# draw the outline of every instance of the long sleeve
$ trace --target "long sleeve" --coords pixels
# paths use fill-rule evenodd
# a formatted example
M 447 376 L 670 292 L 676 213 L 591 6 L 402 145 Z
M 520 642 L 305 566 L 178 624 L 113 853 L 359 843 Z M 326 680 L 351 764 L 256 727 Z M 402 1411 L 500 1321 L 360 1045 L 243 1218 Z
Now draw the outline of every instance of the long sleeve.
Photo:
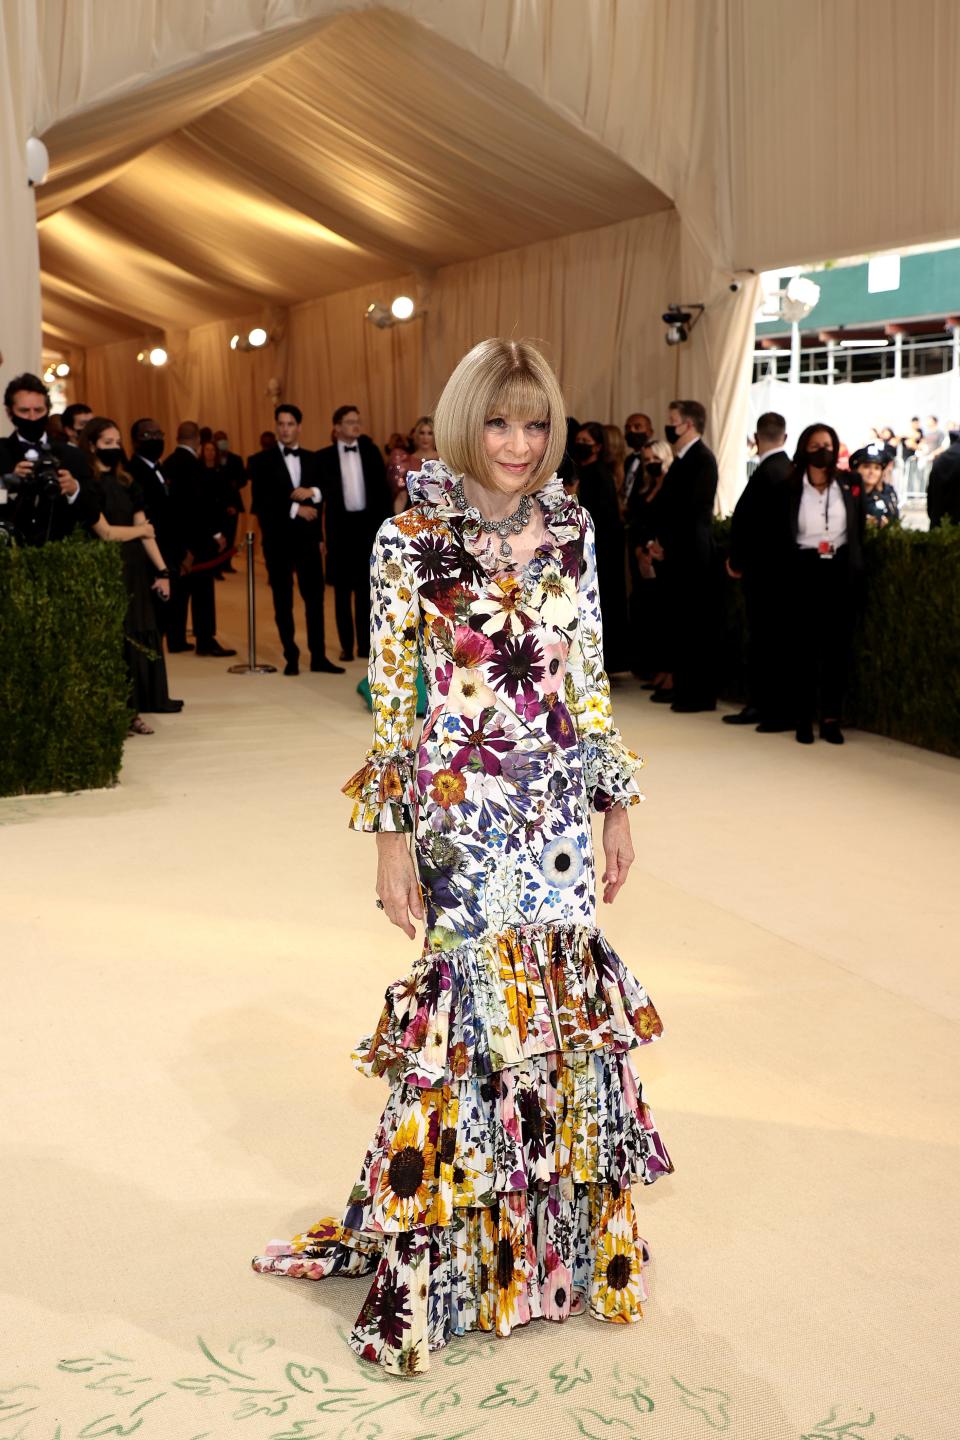
M 584 568 L 579 591 L 578 622 L 568 656 L 565 680 L 565 702 L 577 728 L 587 793 L 592 810 L 603 812 L 616 804 L 632 805 L 645 799 L 637 782 L 637 775 L 643 764 L 642 759 L 627 747 L 613 721 L 609 681 L 603 666 L 603 638 L 596 570 L 596 548 L 593 520 L 585 514 L 584 549 Z
M 348 827 L 358 831 L 413 831 L 415 797 L 414 784 L 415 754 L 412 741 L 417 709 L 418 623 L 416 579 L 405 555 L 405 538 L 393 520 L 387 520 L 377 532 L 371 557 L 371 640 L 368 672 L 374 721 L 374 740 L 363 765 L 342 788 L 355 802 Z

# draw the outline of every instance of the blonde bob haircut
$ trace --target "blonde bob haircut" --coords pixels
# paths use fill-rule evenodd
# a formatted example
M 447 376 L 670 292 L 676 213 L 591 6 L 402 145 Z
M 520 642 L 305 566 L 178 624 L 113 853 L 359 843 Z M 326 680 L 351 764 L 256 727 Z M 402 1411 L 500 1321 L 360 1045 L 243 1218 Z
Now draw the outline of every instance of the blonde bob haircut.
M 439 455 L 455 473 L 466 475 L 488 488 L 498 488 L 484 446 L 484 428 L 487 421 L 497 417 L 549 422 L 549 432 L 544 452 L 525 489 L 531 491 L 540 487 L 557 470 L 566 448 L 566 424 L 564 400 L 557 378 L 541 353 L 529 342 L 492 338 L 480 342 L 462 358 L 447 382 L 434 411 L 435 444 Z

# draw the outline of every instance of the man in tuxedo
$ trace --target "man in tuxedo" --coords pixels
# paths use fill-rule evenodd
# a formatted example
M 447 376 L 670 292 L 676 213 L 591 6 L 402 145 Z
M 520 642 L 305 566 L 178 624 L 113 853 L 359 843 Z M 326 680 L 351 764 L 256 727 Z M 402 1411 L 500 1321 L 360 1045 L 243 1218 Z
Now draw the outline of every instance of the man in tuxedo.
M 48 432 L 49 416 L 49 392 L 41 379 L 29 372 L 13 378 L 5 388 L 4 403 L 13 428 L 9 436 L 0 439 L 0 477 L 14 476 L 18 486 L 7 505 L 11 520 L 27 543 L 37 545 L 64 538 L 76 528 L 95 522 L 100 511 L 86 456 L 77 448 L 52 439 Z M 37 462 L 50 451 L 57 462 L 56 481 L 58 493 L 41 493 L 30 486 Z
M 196 422 L 184 421 L 178 426 L 176 447 L 162 463 L 162 472 L 169 488 L 171 529 L 182 558 L 180 562 L 181 583 L 172 591 L 170 621 L 167 639 L 168 649 L 174 653 L 191 649 L 186 640 L 186 615 L 188 600 L 191 608 L 196 655 L 223 657 L 235 655 L 237 650 L 220 645 L 216 638 L 216 615 L 213 573 L 217 556 L 226 548 L 225 517 L 217 491 L 211 484 L 199 460 L 200 430 Z
M 343 405 L 333 415 L 334 443 L 318 452 L 319 480 L 326 503 L 327 580 L 334 585 L 336 622 L 341 646 L 340 660 L 349 661 L 353 659 L 355 622 L 357 655 L 365 659 L 369 654 L 370 558 L 377 529 L 392 511 L 383 456 L 377 444 L 361 433 L 361 416 L 356 405 Z
M 294 404 L 282 403 L 274 409 L 278 444 L 262 450 L 248 461 L 252 484 L 252 509 L 259 521 L 277 628 L 285 659 L 284 675 L 295 676 L 299 673 L 299 649 L 296 642 L 293 608 L 293 584 L 294 574 L 304 603 L 312 672 L 343 674 L 343 667 L 331 663 L 325 653 L 324 594 L 323 562 L 325 549 L 323 527 L 324 492 L 318 481 L 318 454 L 299 445 L 303 412 Z
M 778 493 L 792 472 L 792 462 L 786 450 L 786 422 L 781 414 L 769 411 L 758 418 L 755 439 L 759 462 L 738 501 L 731 522 L 730 549 L 725 568 L 731 579 L 742 579 L 747 626 L 747 703 L 741 711 L 723 717 L 724 724 L 754 725 L 762 734 L 792 729 L 789 678 L 784 671 L 789 658 L 784 640 L 785 602 L 785 558 L 778 550 L 772 525 Z
M 717 462 L 702 438 L 706 418 L 704 406 L 694 400 L 677 400 L 670 404 L 664 434 L 676 456 L 663 484 L 658 519 L 658 542 L 663 558 L 662 571 L 658 571 L 658 583 L 665 581 L 664 599 L 674 640 L 674 681 L 672 690 L 656 691 L 652 699 L 670 700 L 672 710 L 682 714 L 716 709 L 717 678 L 715 673 L 716 633 L 715 552 L 712 524 L 718 480 Z
M 182 592 L 188 582 L 181 572 L 185 551 L 183 541 L 175 524 L 169 482 L 160 464 L 164 449 L 165 431 L 154 419 L 147 417 L 136 420 L 131 428 L 131 457 L 127 468 L 141 488 L 146 516 L 154 526 L 156 542 L 170 574 L 170 598 L 166 604 L 157 606 L 158 621 L 173 649 L 193 650 L 193 646 L 187 644 L 184 636 L 181 643 L 179 631 L 185 625 L 186 599 Z
M 643 468 L 642 450 L 645 445 L 654 438 L 653 425 L 650 417 L 642 412 L 634 412 L 625 420 L 624 435 L 628 453 L 624 468 L 624 480 L 623 493 L 624 503 L 628 502 L 635 483 L 642 478 Z

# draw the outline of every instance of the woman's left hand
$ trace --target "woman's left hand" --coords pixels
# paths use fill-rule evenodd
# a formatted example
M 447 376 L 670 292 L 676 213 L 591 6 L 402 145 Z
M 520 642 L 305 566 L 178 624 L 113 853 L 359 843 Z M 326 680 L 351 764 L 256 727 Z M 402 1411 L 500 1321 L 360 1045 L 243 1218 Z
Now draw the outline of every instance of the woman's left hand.
M 625 806 L 615 805 L 605 812 L 603 830 L 603 846 L 605 857 L 605 868 L 601 878 L 604 886 L 603 903 L 611 903 L 624 883 L 635 856 L 631 839 L 628 811 Z

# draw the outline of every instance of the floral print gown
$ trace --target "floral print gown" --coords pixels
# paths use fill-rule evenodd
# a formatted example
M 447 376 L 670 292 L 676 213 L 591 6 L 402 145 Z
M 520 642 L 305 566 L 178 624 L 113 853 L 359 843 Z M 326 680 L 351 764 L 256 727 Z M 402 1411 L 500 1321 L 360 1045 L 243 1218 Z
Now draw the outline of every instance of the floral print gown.
M 413 506 L 380 526 L 373 552 L 370 678 L 375 738 L 364 765 L 343 788 L 354 801 L 351 828 L 410 832 L 426 915 L 425 949 L 410 974 L 389 987 L 376 1029 L 353 1052 L 360 1071 L 389 1078 L 389 1099 L 342 1218 L 324 1220 L 291 1241 L 274 1241 L 251 1263 L 260 1272 L 318 1279 L 333 1274 L 373 1274 L 373 1282 L 349 1341 L 358 1354 L 402 1375 L 424 1371 L 434 1350 L 475 1327 L 505 1336 L 534 1317 L 558 1321 L 585 1310 L 600 1321 L 637 1322 L 646 1294 L 642 1269 L 649 1256 L 639 1231 L 631 1188 L 674 1170 L 626 1052 L 661 1035 L 662 1023 L 650 999 L 596 927 L 591 812 L 639 801 L 639 760 L 614 728 L 602 648 L 592 520 L 554 475 L 538 493 L 546 537 L 525 565 L 501 556 L 498 539 L 480 530 L 478 513 L 455 504 L 456 476 L 438 460 L 407 477 Z M 414 741 L 417 663 L 422 663 L 429 693 L 420 743 Z

